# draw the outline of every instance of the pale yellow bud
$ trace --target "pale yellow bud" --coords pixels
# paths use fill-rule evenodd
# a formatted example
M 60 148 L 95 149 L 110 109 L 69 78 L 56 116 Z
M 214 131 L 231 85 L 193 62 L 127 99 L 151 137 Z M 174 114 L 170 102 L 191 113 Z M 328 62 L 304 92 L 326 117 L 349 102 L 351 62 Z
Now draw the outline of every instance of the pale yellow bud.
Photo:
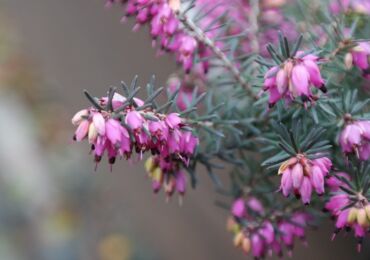
M 279 168 L 278 173 L 278 175 L 280 175 L 289 167 L 297 163 L 297 158 L 294 157 L 287 160 L 288 161 L 283 162 Z
M 292 70 L 294 66 L 292 62 L 291 61 L 287 61 L 289 62 L 286 62 L 284 66 L 284 70 L 285 70 L 288 76 L 289 77 L 290 77 Z
M 161 169 L 158 167 L 156 168 L 152 171 L 152 179 L 160 182 L 162 179 L 163 174 Z
M 235 247 L 237 247 L 241 246 L 242 243 L 244 238 L 244 234 L 242 232 L 238 232 L 240 233 L 237 233 L 234 237 L 233 243 Z
M 168 3 L 170 7 L 175 13 L 179 11 L 181 6 L 181 1 L 179 0 L 169 0 L 169 2 Z
M 347 222 L 351 224 L 355 222 L 357 218 L 358 209 L 353 207 L 349 210 L 348 218 L 347 216 Z
M 365 207 L 365 211 L 367 215 L 368 220 L 370 220 L 370 205 L 368 205 Z
M 154 167 L 154 162 L 153 157 L 149 157 L 145 162 L 144 166 L 146 170 L 148 173 L 152 171 Z
M 365 227 L 367 227 L 369 223 L 368 218 L 367 220 L 366 212 L 364 208 L 360 208 L 362 209 L 358 209 L 357 216 L 357 222 L 360 226 Z
M 251 249 L 251 242 L 249 238 L 248 237 L 244 237 L 243 241 L 242 242 L 242 248 L 245 253 L 249 253 Z
M 351 53 L 347 53 L 344 58 L 344 62 L 345 66 L 349 71 L 353 66 L 353 57 Z
M 90 143 L 94 143 L 96 140 L 98 136 L 98 133 L 96 128 L 93 123 L 90 123 L 88 133 L 88 139 Z

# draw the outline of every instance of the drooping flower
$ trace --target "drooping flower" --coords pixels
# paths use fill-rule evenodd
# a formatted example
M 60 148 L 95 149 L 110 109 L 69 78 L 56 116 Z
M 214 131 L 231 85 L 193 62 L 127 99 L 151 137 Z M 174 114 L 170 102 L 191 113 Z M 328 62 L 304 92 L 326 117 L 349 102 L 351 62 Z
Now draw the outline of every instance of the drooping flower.
M 331 0 L 330 5 L 329 4 L 330 9 L 334 14 L 338 14 L 342 12 L 344 12 L 348 13 L 352 12 L 360 14 L 365 14 L 369 15 L 370 13 L 370 2 L 367 0 Z
M 360 192 L 355 196 L 346 192 L 351 189 L 344 179 L 350 181 L 349 175 L 345 173 L 340 173 L 329 178 L 335 178 L 336 180 L 333 179 L 329 187 L 332 191 L 331 196 L 325 205 L 325 210 L 331 213 L 332 217 L 336 219 L 335 226 L 335 230 L 332 237 L 333 240 L 337 234 L 343 229 L 349 230 L 353 229 L 358 242 L 358 251 L 361 251 L 361 245 L 365 236 L 367 236 L 370 225 L 370 204 L 367 198 Z
M 180 201 L 181 203 L 181 198 L 186 192 L 187 181 L 186 174 L 182 168 L 184 163 L 180 160 L 174 160 L 169 158 L 165 158 L 160 155 L 156 155 L 148 158 L 145 163 L 145 167 L 149 177 L 152 181 L 152 188 L 155 193 L 159 192 L 162 186 L 166 194 L 167 198 L 170 198 L 176 190 L 180 196 Z
M 362 121 L 352 121 L 347 124 L 342 131 L 340 135 L 339 142 L 343 152 L 346 154 L 350 154 L 352 153 L 356 154 L 359 159 L 364 160 L 368 160 L 370 157 L 370 121 L 360 120 Z
M 309 204 L 311 199 L 312 191 L 315 190 L 317 194 L 322 195 L 324 192 L 324 179 L 327 175 L 332 165 L 331 161 L 326 157 L 322 157 L 317 159 L 311 160 L 307 158 L 302 154 L 299 154 L 295 157 L 293 157 L 283 163 L 280 167 L 278 173 L 280 175 L 282 175 L 281 181 L 280 188 L 284 196 L 288 196 L 292 193 L 301 198 L 301 199 L 304 204 Z
M 367 42 L 359 42 L 355 47 L 351 48 L 349 52 L 345 55 L 344 60 L 345 66 L 349 69 L 353 67 L 351 66 L 355 66 L 357 67 L 361 70 L 365 72 L 369 68 L 370 50 L 370 44 Z
M 290 219 L 281 218 L 281 213 L 277 212 L 270 212 L 270 215 L 265 215 L 262 203 L 257 199 L 253 197 L 247 199 L 237 198 L 232 205 L 231 212 L 233 216 L 228 219 L 227 226 L 229 231 L 233 232 L 234 236 L 234 246 L 240 248 L 246 253 L 251 253 L 256 259 L 264 258 L 267 254 L 272 255 L 274 252 L 277 256 L 281 257 L 283 253 L 283 247 L 287 248 L 290 254 L 293 247 L 295 238 L 298 238 L 305 241 L 305 228 L 312 219 L 312 216 L 306 213 L 297 211 L 298 212 L 291 213 Z M 250 206 L 251 202 L 254 204 L 258 203 L 258 211 L 254 211 Z
M 325 82 L 321 75 L 318 63 L 320 58 L 312 54 L 305 54 L 299 51 L 294 58 L 290 58 L 288 59 L 278 66 L 271 67 L 265 75 L 264 86 L 264 90 L 269 92 L 270 97 L 269 101 L 269 105 L 272 106 L 281 99 L 289 101 L 293 100 L 298 97 L 301 97 L 303 101 L 314 101 L 314 97 L 311 88 L 311 86 L 315 87 L 326 93 Z
M 133 153 L 137 153 L 141 159 L 143 153 L 150 150 L 152 154 L 161 154 L 162 158 L 173 157 L 182 161 L 187 164 L 194 153 L 199 142 L 197 137 L 189 130 L 189 125 L 176 113 L 171 113 L 167 115 L 159 113 L 150 108 L 142 110 L 136 108 L 144 105 L 143 101 L 137 98 L 134 98 L 135 105 L 125 105 L 126 98 L 115 92 L 110 103 L 113 107 L 113 111 L 108 109 L 108 97 L 103 97 L 99 99 L 99 105 L 105 109 L 98 109 L 94 106 L 80 111 L 72 118 L 72 122 L 77 128 L 74 136 L 74 140 L 81 141 L 87 138 L 91 146 L 97 164 L 100 160 L 106 151 L 110 164 L 114 163 L 117 156 L 130 158 Z M 124 105 L 124 109 L 120 108 Z M 186 125 L 187 129 L 183 129 Z

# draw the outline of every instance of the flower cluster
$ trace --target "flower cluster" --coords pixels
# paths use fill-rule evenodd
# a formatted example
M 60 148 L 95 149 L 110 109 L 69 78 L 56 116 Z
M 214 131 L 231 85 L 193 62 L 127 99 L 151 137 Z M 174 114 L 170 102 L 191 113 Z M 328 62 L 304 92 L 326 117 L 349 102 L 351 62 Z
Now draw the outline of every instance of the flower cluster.
M 174 53 L 178 62 L 182 64 L 185 71 L 189 73 L 192 68 L 193 64 L 194 55 L 198 50 L 199 45 L 195 38 L 184 31 L 176 15 L 180 8 L 180 0 L 159 0 L 155 1 L 147 0 L 132 0 L 126 1 L 108 0 L 108 6 L 115 2 L 122 2 L 126 7 L 126 13 L 123 20 L 125 20 L 127 17 L 136 16 L 136 24 L 133 29 L 136 30 L 141 26 L 145 24 L 150 24 L 150 33 L 152 37 L 154 47 L 158 41 L 160 43 L 160 50 Z
M 327 175 L 332 165 L 331 161 L 326 157 L 322 157 L 317 159 L 311 160 L 307 159 L 303 154 L 299 154 L 295 157 L 293 157 L 283 163 L 280 167 L 278 173 L 282 175 L 280 189 L 284 196 L 289 196 L 289 194 L 293 192 L 297 197 L 301 197 L 302 203 L 309 204 L 311 200 L 312 190 L 314 189 L 321 196 L 324 192 L 324 179 Z
M 351 12 L 370 15 L 370 2 L 367 0 L 332 0 L 329 7 L 334 14 L 338 14 L 342 12 Z
M 198 139 L 189 129 L 185 130 L 186 122 L 176 113 L 165 114 L 159 113 L 150 107 L 139 109 L 145 106 L 144 102 L 138 98 L 134 98 L 131 105 L 125 97 L 115 92 L 110 101 L 108 97 L 103 97 L 99 99 L 98 107 L 94 106 L 80 111 L 72 118 L 72 122 L 77 128 L 74 136 L 74 140 L 81 141 L 87 138 L 92 148 L 95 158 L 95 163 L 98 163 L 106 150 L 110 165 L 114 163 L 117 156 L 128 158 L 134 153 L 139 154 L 141 159 L 143 152 L 149 151 L 153 154 L 159 154 L 163 157 L 174 156 L 182 160 L 187 163 L 193 154 L 198 143 Z
M 350 122 L 345 126 L 340 135 L 339 142 L 343 152 L 346 154 L 355 153 L 359 159 L 364 160 L 368 160 L 370 157 L 370 121 L 355 121 L 349 120 Z
M 361 192 L 349 194 L 350 188 L 347 183 L 351 180 L 347 173 L 339 173 L 336 175 L 330 177 L 327 183 L 332 193 L 330 198 L 326 204 L 324 209 L 330 212 L 334 219 L 336 219 L 335 228 L 336 226 L 332 239 L 343 229 L 349 230 L 354 229 L 355 236 L 358 240 L 358 250 L 360 251 L 363 239 L 368 233 L 370 225 L 370 204 L 368 200 Z
M 370 44 L 367 42 L 360 42 L 354 47 L 345 55 L 344 60 L 345 64 L 348 69 L 352 68 L 352 66 L 355 66 L 362 70 L 364 74 L 368 74 L 370 54 Z
M 186 174 L 182 168 L 183 162 L 179 160 L 173 159 L 169 157 L 164 158 L 164 157 L 157 155 L 148 158 L 145 163 L 145 167 L 150 179 L 152 180 L 152 188 L 155 193 L 159 192 L 162 186 L 168 198 L 172 196 L 176 190 L 181 197 L 185 194 L 187 182 L 186 178 Z
M 233 202 L 231 211 L 232 215 L 228 220 L 227 226 L 229 230 L 233 232 L 234 236 L 234 245 L 241 248 L 246 253 L 252 252 L 253 256 L 258 259 L 265 257 L 267 254 L 271 255 L 274 253 L 279 256 L 283 256 L 283 247 L 288 248 L 288 254 L 291 255 L 291 250 L 293 249 L 295 237 L 305 241 L 305 229 L 312 217 L 308 214 L 303 212 L 296 212 L 291 214 L 289 220 L 285 219 L 280 212 L 274 212 L 268 216 L 266 216 L 265 211 L 260 201 L 255 198 L 251 198 L 247 200 L 240 198 Z
M 301 97 L 303 101 L 313 101 L 316 99 L 311 90 L 311 85 L 319 89 L 324 92 L 326 92 L 325 83 L 321 75 L 318 63 L 320 58 L 312 54 L 305 55 L 303 52 L 297 52 L 296 56 L 285 61 L 280 65 L 271 67 L 265 75 L 264 86 L 264 90 L 269 92 L 269 103 L 271 107 L 282 98 L 288 101 L 292 101 L 297 97 Z

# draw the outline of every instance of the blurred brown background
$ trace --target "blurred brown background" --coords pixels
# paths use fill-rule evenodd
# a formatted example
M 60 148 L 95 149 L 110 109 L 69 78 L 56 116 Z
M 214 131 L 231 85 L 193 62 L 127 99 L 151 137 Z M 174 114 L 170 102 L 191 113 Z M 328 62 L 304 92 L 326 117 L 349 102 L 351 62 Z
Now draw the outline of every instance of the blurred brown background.
M 180 259 L 221 259 L 242 259 L 249 258 L 232 247 L 232 236 L 224 229 L 227 212 L 213 205 L 215 197 L 210 180 L 201 173 L 198 189 L 187 193 L 183 207 L 179 207 L 176 198 L 166 205 L 163 194 L 153 195 L 142 166 L 119 161 L 111 174 L 106 164 L 101 164 L 95 173 L 87 145 L 70 144 L 73 131 L 69 120 L 74 112 L 89 104 L 81 92 L 85 88 L 98 97 L 103 95 L 109 85 L 117 85 L 121 80 L 130 81 L 135 74 L 139 74 L 141 85 L 154 73 L 157 77 L 157 84 L 163 84 L 175 67 L 170 56 L 156 57 L 146 30 L 142 29 L 137 33 L 131 32 L 132 24 L 120 25 L 121 9 L 117 6 L 110 10 L 104 9 L 104 0 L 34 0 L 30 1 L 12 0 L 2 0 L 0 6 L 1 15 L 15 31 L 17 54 L 27 60 L 30 68 L 44 87 L 28 88 L 29 79 L 17 81 L 17 91 L 9 82 L 6 91 L 0 91 L 1 104 L 9 104 L 0 115 L 1 128 L 5 137 L 0 139 L 1 173 L 1 188 L 9 198 L 0 200 L 0 226 L 0 259 Z M 308 239 L 309 247 L 297 246 L 293 259 L 370 259 L 369 245 L 360 254 L 355 253 L 355 242 L 351 235 L 344 239 L 342 234 L 333 242 L 329 241 L 333 225 L 328 225 L 310 233 Z M 41 131 L 36 125 L 41 116 L 43 122 Z M 60 130 L 57 138 L 52 132 Z M 13 204 L 14 194 L 19 194 Z M 16 109 L 12 109 L 13 104 L 18 104 Z M 23 136 L 23 143 L 18 139 Z

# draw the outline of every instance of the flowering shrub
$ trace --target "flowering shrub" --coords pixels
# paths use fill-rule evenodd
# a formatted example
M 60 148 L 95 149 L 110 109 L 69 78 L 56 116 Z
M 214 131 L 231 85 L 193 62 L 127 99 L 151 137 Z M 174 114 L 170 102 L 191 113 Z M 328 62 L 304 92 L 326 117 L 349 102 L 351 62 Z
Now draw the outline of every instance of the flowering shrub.
M 119 157 L 130 160 L 136 153 L 140 159 L 150 153 L 144 164 L 155 193 L 163 189 L 168 199 L 176 192 L 182 199 L 189 183 L 195 188 L 198 165 L 203 165 L 219 191 L 231 205 L 231 215 L 228 221 L 228 228 L 234 235 L 234 245 L 257 258 L 262 258 L 268 254 L 282 255 L 285 247 L 291 255 L 295 237 L 305 241 L 305 231 L 323 217 L 317 211 L 323 207 L 335 220 L 334 235 L 343 229 L 353 229 L 359 249 L 370 228 L 370 165 L 370 116 L 369 112 L 370 46 L 369 40 L 370 4 L 364 0 L 297 1 L 293 0 L 215 0 L 126 0 L 108 0 L 106 6 L 123 5 L 125 12 L 122 20 L 135 19 L 134 31 L 147 24 L 154 45 L 160 54 L 171 53 L 182 68 L 170 76 L 166 87 L 155 89 L 153 79 L 147 85 L 147 98 L 143 100 L 137 97 L 139 90 L 135 77 L 130 86 L 122 83 L 122 94 L 117 93 L 117 88 L 111 88 L 105 97 L 96 98 L 85 92 L 92 106 L 78 112 L 71 121 L 76 127 L 74 141 L 88 139 L 97 164 L 106 152 L 110 165 Z M 225 187 L 215 172 L 229 164 L 230 188 Z M 161 106 L 156 99 L 166 88 L 168 101 Z M 279 190 L 283 196 L 275 194 Z

